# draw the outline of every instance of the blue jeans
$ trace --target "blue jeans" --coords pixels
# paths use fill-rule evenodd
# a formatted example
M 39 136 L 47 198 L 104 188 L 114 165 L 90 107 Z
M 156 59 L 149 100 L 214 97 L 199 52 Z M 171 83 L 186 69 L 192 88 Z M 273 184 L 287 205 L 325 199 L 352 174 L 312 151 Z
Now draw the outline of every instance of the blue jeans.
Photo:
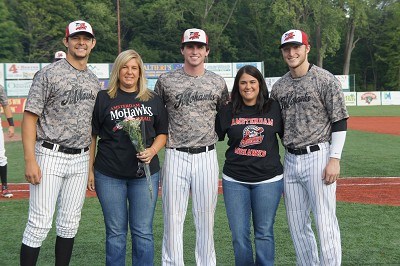
M 232 237 L 235 259 L 235 265 L 239 266 L 246 265 L 274 265 L 275 247 L 273 227 L 276 213 L 283 190 L 283 179 L 275 182 L 251 185 L 234 182 L 223 179 L 223 192 L 226 210 Z M 250 220 L 252 214 L 256 254 L 254 263 L 252 245 L 250 235 Z
M 132 265 L 153 265 L 154 257 L 153 220 L 158 193 L 159 181 L 159 173 L 153 174 L 151 178 L 153 189 L 153 197 L 151 201 L 146 178 L 136 179 L 119 179 L 107 176 L 95 170 L 95 185 L 98 198 L 102 207 L 106 230 L 106 265 L 121 265 L 125 266 L 126 248 L 126 242 L 128 227 L 128 221 L 131 234 L 132 244 Z

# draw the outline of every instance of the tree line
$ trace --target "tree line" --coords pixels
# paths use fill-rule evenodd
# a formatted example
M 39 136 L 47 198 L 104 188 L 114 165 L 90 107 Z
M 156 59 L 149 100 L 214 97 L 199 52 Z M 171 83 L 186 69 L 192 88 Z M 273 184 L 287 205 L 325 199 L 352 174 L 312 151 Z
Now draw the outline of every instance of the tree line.
M 118 53 L 118 13 L 120 29 L 120 50 L 136 49 L 147 63 L 171 63 L 182 62 L 180 51 L 180 40 L 184 29 L 196 27 L 204 29 L 209 36 L 211 51 L 207 62 L 245 62 L 264 61 L 266 78 L 281 76 L 288 71 L 278 48 L 281 35 L 289 29 L 301 29 L 308 33 L 312 47 L 309 57 L 310 62 L 322 67 L 337 75 L 355 74 L 355 87 L 357 91 L 381 90 L 400 90 L 400 2 L 396 0 L 206 0 L 88 0 L 84 1 L 62 0 L 0 0 L 0 62 L 51 62 L 56 50 L 65 50 L 61 41 L 65 33 L 65 27 L 71 21 L 81 19 L 88 21 L 94 28 L 97 44 L 90 57 L 90 63 L 113 62 Z

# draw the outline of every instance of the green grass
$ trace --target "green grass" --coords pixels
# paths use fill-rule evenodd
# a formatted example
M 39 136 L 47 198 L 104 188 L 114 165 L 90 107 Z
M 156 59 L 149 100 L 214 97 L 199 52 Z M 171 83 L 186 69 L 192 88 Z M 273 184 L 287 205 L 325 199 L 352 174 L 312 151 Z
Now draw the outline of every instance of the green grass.
M 343 257 L 343 265 L 396 265 L 400 260 L 398 249 L 400 242 L 398 235 L 400 228 L 400 207 L 394 207 L 344 203 L 338 202 L 337 213 L 341 228 Z M 82 213 L 82 218 L 74 249 L 71 265 L 104 265 L 105 249 L 104 243 L 105 239 L 105 233 L 103 219 L 99 203 L 96 198 L 87 198 Z M 0 209 L 1 215 L 0 226 L 4 232 L 0 246 L 1 265 L 18 265 L 20 242 L 27 218 L 28 206 L 28 200 L 14 200 L 12 201 L 0 201 Z M 233 253 L 230 233 L 224 208 L 223 197 L 219 196 L 216 214 L 215 231 L 215 245 L 217 256 L 217 265 L 234 265 Z M 294 250 L 288 229 L 282 201 L 277 212 L 275 227 L 276 249 L 276 265 L 295 265 L 295 260 Z M 195 265 L 194 253 L 195 239 L 195 232 L 190 204 L 185 224 L 184 246 L 185 265 Z M 155 258 L 155 265 L 160 265 L 161 257 L 161 246 L 163 226 L 161 203 L 159 198 L 157 205 L 154 222 L 155 246 L 156 253 Z M 43 244 L 39 258 L 38 265 L 54 265 L 54 253 L 55 229 L 53 228 Z M 128 241 L 127 256 L 128 266 L 130 263 L 130 241 Z
M 387 106 L 347 106 L 350 116 L 400 116 L 400 106 L 396 105 L 391 105 Z

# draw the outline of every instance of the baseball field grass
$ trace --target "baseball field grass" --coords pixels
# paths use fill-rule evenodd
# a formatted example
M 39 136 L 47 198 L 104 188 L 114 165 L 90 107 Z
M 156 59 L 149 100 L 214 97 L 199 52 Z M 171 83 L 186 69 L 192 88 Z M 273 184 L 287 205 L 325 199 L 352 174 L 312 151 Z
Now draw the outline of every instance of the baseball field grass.
M 400 207 L 384 206 L 337 202 L 337 212 L 341 229 L 343 256 L 343 265 L 399 265 L 400 259 Z M 343 177 L 373 177 L 377 176 L 386 177 L 400 176 L 399 150 L 400 144 L 400 137 L 396 136 L 349 130 L 341 164 Z M 87 198 L 82 213 L 82 218 L 76 240 L 71 265 L 104 265 L 105 249 L 104 245 L 105 235 L 104 225 L 100 205 L 97 198 Z M 19 265 L 19 251 L 22 234 L 26 224 L 28 209 L 28 200 L 5 200 L 0 202 L 0 226 L 1 230 L 0 245 L 0 265 Z M 233 253 L 230 233 L 224 207 L 223 196 L 220 194 L 216 211 L 215 232 L 215 245 L 218 265 L 234 265 Z M 275 227 L 276 249 L 276 265 L 295 265 L 295 258 L 293 246 L 288 229 L 282 200 L 277 213 Z M 24 165 L 21 142 L 8 142 L 6 146 L 9 169 L 9 182 L 23 182 Z M 194 247 L 195 243 L 195 231 L 191 211 L 190 201 L 185 225 L 184 240 L 185 265 L 195 265 Z M 350 107 L 349 111 L 352 116 L 400 116 L 400 106 L 381 106 L 379 107 Z M 154 233 L 156 254 L 154 264 L 160 266 L 161 256 L 161 246 L 163 226 L 161 203 L 160 197 L 157 204 L 154 222 Z M 54 265 L 54 250 L 55 232 L 54 227 L 50 232 L 41 249 L 38 265 Z M 217 148 L 221 167 L 224 159 L 225 142 L 219 142 Z M 127 259 L 127 265 L 130 265 L 130 244 L 128 240 Z

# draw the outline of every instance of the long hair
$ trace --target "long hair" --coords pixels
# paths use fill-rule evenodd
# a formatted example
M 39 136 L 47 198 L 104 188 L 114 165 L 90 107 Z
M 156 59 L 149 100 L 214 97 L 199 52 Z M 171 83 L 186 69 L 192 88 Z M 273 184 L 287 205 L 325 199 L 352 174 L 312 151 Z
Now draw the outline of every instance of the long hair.
M 139 67 L 139 77 L 137 86 L 138 94 L 136 98 L 142 101 L 148 101 L 153 95 L 147 87 L 147 81 L 145 75 L 144 65 L 140 55 L 134 50 L 127 50 L 120 53 L 115 60 L 112 69 L 109 82 L 108 89 L 108 93 L 111 98 L 115 98 L 117 94 L 118 89 L 120 86 L 120 79 L 119 74 L 122 67 L 128 63 L 131 59 L 135 59 Z
M 243 108 L 244 104 L 242 97 L 239 90 L 239 81 L 243 74 L 247 74 L 257 79 L 259 84 L 259 93 L 257 97 L 256 104 L 256 110 L 260 113 L 265 113 L 269 111 L 271 105 L 271 101 L 269 97 L 269 94 L 265 80 L 263 76 L 259 70 L 255 67 L 251 65 L 246 65 L 239 69 L 236 75 L 234 82 L 233 88 L 231 92 L 231 100 L 233 107 L 233 113 L 236 114 Z

